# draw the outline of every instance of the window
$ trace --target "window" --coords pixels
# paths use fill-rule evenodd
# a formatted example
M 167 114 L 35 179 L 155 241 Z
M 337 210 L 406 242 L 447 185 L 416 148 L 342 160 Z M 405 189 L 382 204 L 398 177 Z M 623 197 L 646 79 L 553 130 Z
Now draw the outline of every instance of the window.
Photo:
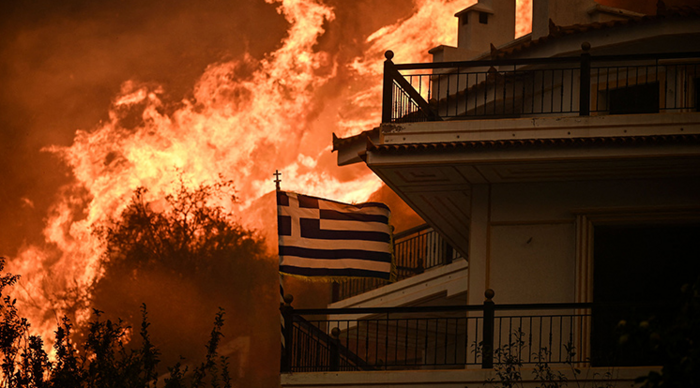
M 625 225 L 603 225 L 594 227 L 594 252 L 593 303 L 615 303 L 615 307 L 611 309 L 594 309 L 593 314 L 591 339 L 592 351 L 592 364 L 596 366 L 625 365 L 658 365 L 660 355 L 646 344 L 632 340 L 620 343 L 620 335 L 637 329 L 640 322 L 647 321 L 655 328 L 668 327 L 678 315 L 677 301 L 683 284 L 692 284 L 700 274 L 700 224 Z M 622 320 L 633 327 L 617 327 Z
M 484 12 L 479 12 L 479 23 L 484 24 L 488 24 L 488 13 Z
M 467 25 L 468 23 L 468 13 L 466 13 L 462 15 L 460 19 L 462 25 Z
M 640 84 L 609 90 L 609 110 L 610 114 L 624 114 L 647 113 L 659 113 L 659 82 L 652 82 L 650 83 Z

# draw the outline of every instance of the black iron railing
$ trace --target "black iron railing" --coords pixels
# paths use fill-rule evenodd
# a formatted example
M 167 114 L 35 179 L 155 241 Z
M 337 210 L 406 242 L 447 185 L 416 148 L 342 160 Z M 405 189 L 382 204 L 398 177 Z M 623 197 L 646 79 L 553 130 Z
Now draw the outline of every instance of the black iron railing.
M 592 304 L 586 303 L 512 305 L 495 305 L 489 297 L 483 305 L 419 307 L 327 309 L 294 310 L 290 305 L 282 309 L 287 321 L 292 324 L 286 338 L 287 350 L 282 366 L 282 371 L 301 372 L 348 370 L 371 370 L 449 368 L 462 368 L 466 365 L 487 368 L 504 361 L 505 354 L 516 355 L 523 364 L 535 364 L 541 356 L 550 364 L 589 364 L 591 316 Z M 303 316 L 326 316 L 321 319 L 304 319 Z
M 300 315 L 293 315 L 291 329 L 289 333 L 293 346 L 291 354 L 294 365 L 294 370 L 298 372 L 329 371 L 340 371 L 369 370 L 373 369 L 371 365 L 367 364 L 364 360 L 342 345 L 335 338 L 340 334 L 331 329 L 329 334 L 316 323 L 308 321 Z
M 700 53 L 670 53 L 637 55 L 591 56 L 585 48 L 579 57 L 565 57 L 409 64 L 394 64 L 391 59 L 394 55 L 388 51 L 384 67 L 383 123 L 398 122 L 431 121 L 455 119 L 522 117 L 545 115 L 578 115 L 698 111 L 700 104 Z
M 423 272 L 428 269 L 448 264 L 462 257 L 459 252 L 455 250 L 435 231 L 426 224 L 395 234 L 394 239 L 394 246 L 396 281 L 412 277 Z M 390 282 L 382 279 L 352 279 L 338 283 L 335 288 L 333 297 L 334 301 L 342 300 L 390 284 Z
M 628 304 L 604 305 L 588 303 L 494 304 L 492 290 L 487 290 L 487 300 L 481 305 L 378 308 L 313 309 L 296 310 L 287 304 L 281 308 L 286 324 L 285 342 L 286 346 L 282 362 L 282 372 L 293 372 L 431 369 L 463 368 L 467 366 L 486 369 L 515 360 L 522 365 L 543 363 L 574 366 L 657 365 L 658 355 L 643 347 L 618 347 L 621 321 L 634 317 Z M 657 306 L 645 304 L 643 316 L 673 316 L 667 305 Z

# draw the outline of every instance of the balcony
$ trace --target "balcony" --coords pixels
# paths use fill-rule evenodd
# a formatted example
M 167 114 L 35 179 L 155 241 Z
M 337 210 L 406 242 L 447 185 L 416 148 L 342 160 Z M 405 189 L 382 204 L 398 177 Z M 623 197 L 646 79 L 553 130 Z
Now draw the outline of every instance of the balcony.
M 659 364 L 660 360 L 652 347 L 619 345 L 621 319 L 641 321 L 650 314 L 662 314 L 670 318 L 675 315 L 667 306 L 640 306 L 620 305 L 606 305 L 587 303 L 495 304 L 492 299 L 494 292 L 488 289 L 486 302 L 479 305 L 379 308 L 312 309 L 296 310 L 289 304 L 281 308 L 285 322 L 285 339 L 286 347 L 282 362 L 282 372 L 382 371 L 401 370 L 462 369 L 489 369 L 517 361 L 520 365 L 533 366 L 544 363 L 562 367 L 604 367 L 628 365 L 638 366 Z
M 384 67 L 382 124 L 430 121 L 510 118 L 544 116 L 577 116 L 652 113 L 693 112 L 700 106 L 700 53 L 668 53 L 658 54 L 591 56 L 585 42 L 581 56 L 523 59 L 511 59 L 413 64 L 393 64 L 391 51 L 387 52 Z
M 446 265 L 462 258 L 461 254 L 455 250 L 435 231 L 426 224 L 424 224 L 394 235 L 394 246 L 396 281 L 407 279 L 431 269 Z M 353 279 L 334 284 L 333 295 L 333 303 L 342 300 L 391 284 L 391 282 L 380 279 Z
M 700 130 L 699 98 L 700 84 L 700 52 L 603 56 L 591 54 L 584 50 L 579 56 L 412 64 L 394 64 L 389 54 L 384 64 L 382 123 L 376 128 L 349 138 L 334 140 L 339 166 L 363 162 L 457 249 L 465 253 L 474 246 L 472 217 L 483 217 L 489 185 L 499 185 L 560 184 L 564 182 L 607 182 L 654 179 L 681 180 L 698 177 Z M 474 201 L 485 201 L 474 207 Z

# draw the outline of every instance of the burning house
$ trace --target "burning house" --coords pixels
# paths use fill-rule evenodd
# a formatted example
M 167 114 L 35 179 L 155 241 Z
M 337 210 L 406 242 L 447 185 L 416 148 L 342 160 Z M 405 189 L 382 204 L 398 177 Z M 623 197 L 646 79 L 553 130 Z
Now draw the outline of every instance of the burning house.
M 493 371 L 510 355 L 523 364 L 523 380 L 531 379 L 528 369 L 542 360 L 571 380 L 577 378 L 575 368 L 614 382 L 628 383 L 664 363 L 663 355 L 620 339 L 628 327 L 662 331 L 673 318 L 681 285 L 695 281 L 700 273 L 697 243 L 700 232 L 700 9 L 685 2 L 660 2 L 650 9 L 628 10 L 586 0 L 533 0 L 532 33 L 513 40 L 515 9 L 513 2 L 483 0 L 456 13 L 459 27 L 458 47 L 440 46 L 432 49 L 433 63 L 404 64 L 388 50 L 384 64 L 382 119 L 377 127 L 355 136 L 332 139 L 339 165 L 364 163 L 430 225 L 398 237 L 395 251 L 400 280 L 390 284 L 349 282 L 338 286 L 336 301 L 326 309 L 296 310 L 288 307 L 281 380 L 284 387 L 336 386 L 428 386 L 461 387 L 494 377 Z

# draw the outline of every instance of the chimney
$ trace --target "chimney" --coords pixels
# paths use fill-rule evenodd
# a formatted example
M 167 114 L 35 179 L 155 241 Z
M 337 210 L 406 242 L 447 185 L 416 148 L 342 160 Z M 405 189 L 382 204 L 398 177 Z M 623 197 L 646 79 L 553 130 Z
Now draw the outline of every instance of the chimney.
M 455 14 L 459 21 L 458 38 L 458 48 L 472 53 L 476 55 L 489 51 L 491 43 L 496 47 L 500 46 L 513 40 L 515 35 L 515 0 L 479 0 L 477 3 Z

